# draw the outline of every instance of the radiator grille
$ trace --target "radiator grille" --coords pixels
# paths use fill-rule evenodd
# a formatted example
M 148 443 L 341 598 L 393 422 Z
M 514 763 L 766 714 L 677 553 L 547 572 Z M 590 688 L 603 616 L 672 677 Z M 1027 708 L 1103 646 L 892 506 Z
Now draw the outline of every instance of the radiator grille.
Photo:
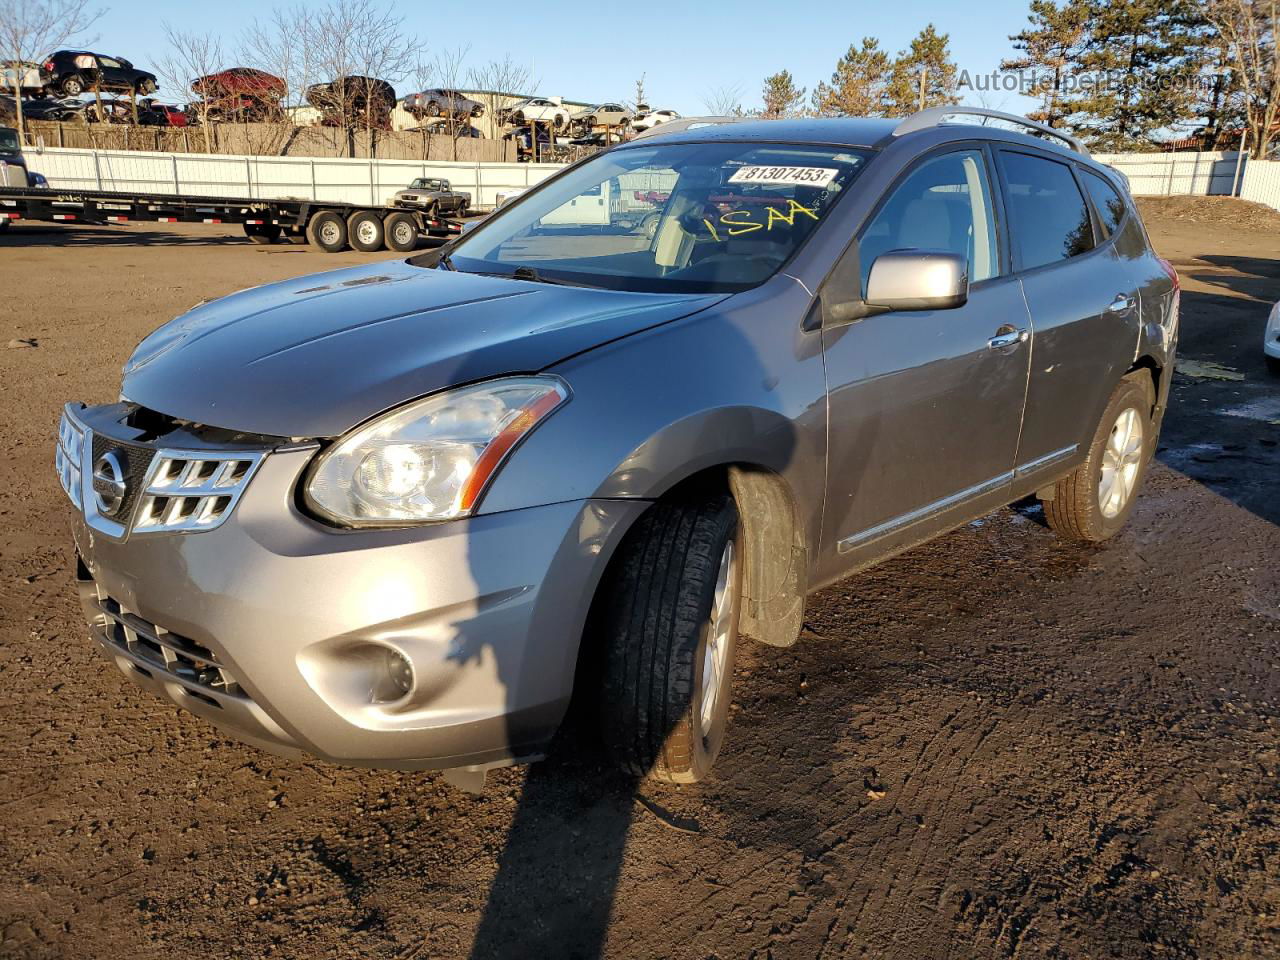
M 62 487 L 74 505 L 84 513 L 87 524 L 115 539 L 123 539 L 130 534 L 204 531 L 217 527 L 229 516 L 269 450 L 219 449 L 182 450 L 122 440 L 87 429 L 69 405 L 62 413 L 54 462 Z M 101 456 L 114 451 L 122 462 L 126 490 L 120 507 L 108 518 L 100 515 L 94 497 L 83 503 L 84 478 Z
M 188 685 L 240 700 L 249 700 L 236 679 L 208 648 L 151 622 L 124 608 L 114 598 L 102 597 L 95 602 L 102 614 L 99 625 L 108 644 L 126 652 Z M 216 706 L 221 706 L 214 697 L 203 696 L 204 701 Z

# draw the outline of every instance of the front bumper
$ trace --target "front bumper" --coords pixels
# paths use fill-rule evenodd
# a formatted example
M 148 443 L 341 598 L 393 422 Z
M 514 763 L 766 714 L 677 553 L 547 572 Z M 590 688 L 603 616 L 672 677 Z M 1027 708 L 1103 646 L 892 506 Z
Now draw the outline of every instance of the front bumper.
M 294 449 L 267 455 L 229 517 L 215 529 L 186 533 L 156 533 L 117 540 L 87 524 L 81 511 L 73 519 L 82 602 L 99 645 L 132 681 L 177 703 L 244 741 L 281 754 L 303 752 L 344 764 L 398 768 L 443 768 L 495 763 L 539 754 L 556 731 L 571 696 L 580 639 L 597 582 L 617 542 L 646 504 L 640 501 L 594 500 L 559 503 L 400 530 L 337 531 L 304 516 L 295 505 L 295 487 L 313 451 Z M 388 648 L 409 660 L 415 680 L 408 695 L 392 702 L 378 696 L 376 672 Z

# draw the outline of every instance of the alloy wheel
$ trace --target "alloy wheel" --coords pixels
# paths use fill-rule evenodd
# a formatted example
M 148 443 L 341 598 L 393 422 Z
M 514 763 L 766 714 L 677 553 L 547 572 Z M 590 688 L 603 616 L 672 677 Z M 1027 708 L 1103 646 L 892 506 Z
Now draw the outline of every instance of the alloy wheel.
M 1143 418 L 1135 408 L 1128 407 L 1119 414 L 1109 434 L 1103 450 L 1101 472 L 1098 490 L 1099 506 L 1104 517 L 1113 518 L 1123 511 L 1131 498 L 1136 485 L 1144 448 L 1144 431 Z
M 725 546 L 718 570 L 713 602 L 707 628 L 708 632 L 702 667 L 702 694 L 699 721 L 702 735 L 707 736 L 712 732 L 717 705 L 728 680 L 726 676 L 730 647 L 732 643 L 733 615 L 736 599 L 733 595 L 736 582 L 734 565 L 736 561 L 734 543 L 731 539 Z

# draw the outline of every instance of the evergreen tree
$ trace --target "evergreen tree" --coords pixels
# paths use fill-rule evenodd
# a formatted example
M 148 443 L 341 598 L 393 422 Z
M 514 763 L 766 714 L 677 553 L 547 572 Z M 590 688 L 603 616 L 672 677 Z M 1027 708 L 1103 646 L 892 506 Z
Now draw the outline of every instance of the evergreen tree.
M 804 99 L 806 90 L 795 86 L 794 79 L 787 69 L 765 78 L 762 94 L 763 106 L 760 116 L 766 119 L 777 119 L 793 115 Z
M 863 38 L 861 46 L 851 45 L 848 51 L 839 61 L 829 83 L 820 82 L 814 90 L 811 102 L 813 112 L 819 116 L 884 116 L 884 89 L 890 69 L 890 57 L 880 47 L 877 38 Z
M 909 50 L 901 52 L 892 66 L 886 88 L 887 104 L 891 115 L 906 115 L 928 107 L 956 104 L 957 69 L 950 56 L 948 35 L 938 33 L 933 24 L 929 24 L 913 39 Z
M 1042 99 L 1040 109 L 1028 114 L 1030 118 L 1056 127 L 1064 117 L 1061 105 L 1064 81 L 1075 66 L 1089 36 L 1090 5 L 1088 0 L 1067 0 L 1061 9 L 1053 0 L 1031 0 L 1030 26 L 1009 38 L 1023 55 L 1002 60 L 1000 67 L 1006 71 L 1032 71 L 1036 82 L 1034 93 Z
M 1063 97 L 1062 114 L 1072 114 L 1069 124 L 1099 149 L 1114 151 L 1146 147 L 1152 143 L 1153 135 L 1195 115 L 1198 91 L 1180 80 L 1201 73 L 1205 56 L 1205 23 L 1197 0 L 1093 0 L 1088 5 L 1090 35 L 1076 59 L 1078 77 L 1091 81 Z

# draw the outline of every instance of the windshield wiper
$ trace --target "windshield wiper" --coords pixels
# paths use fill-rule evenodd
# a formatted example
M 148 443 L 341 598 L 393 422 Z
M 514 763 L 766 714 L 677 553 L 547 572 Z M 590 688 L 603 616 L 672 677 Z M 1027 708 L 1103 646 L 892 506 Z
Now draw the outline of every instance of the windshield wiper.
M 510 275 L 513 279 L 557 285 L 582 286 L 587 286 L 587 284 L 544 276 L 531 266 L 521 265 Z

